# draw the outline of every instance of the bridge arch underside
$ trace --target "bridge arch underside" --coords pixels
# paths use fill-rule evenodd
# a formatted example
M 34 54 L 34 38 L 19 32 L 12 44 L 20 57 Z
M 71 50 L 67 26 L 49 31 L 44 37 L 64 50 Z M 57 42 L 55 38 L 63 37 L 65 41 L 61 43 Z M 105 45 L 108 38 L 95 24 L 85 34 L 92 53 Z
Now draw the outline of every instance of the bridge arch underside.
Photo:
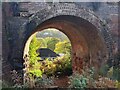
M 98 68 L 104 63 L 105 63 L 108 58 L 108 52 L 107 47 L 105 43 L 104 39 L 97 28 L 94 25 L 87 21 L 79 17 L 64 15 L 55 17 L 52 18 L 47 20 L 42 23 L 34 30 L 31 33 L 28 40 L 29 40 L 31 35 L 35 33 L 36 32 L 41 31 L 48 28 L 55 28 L 61 31 L 68 36 L 69 40 L 71 41 L 72 47 L 72 62 L 73 70 L 75 70 L 79 71 L 84 65 L 93 66 L 97 68 Z M 24 55 L 27 54 L 28 54 L 29 48 L 27 42 L 26 45 L 24 49 Z

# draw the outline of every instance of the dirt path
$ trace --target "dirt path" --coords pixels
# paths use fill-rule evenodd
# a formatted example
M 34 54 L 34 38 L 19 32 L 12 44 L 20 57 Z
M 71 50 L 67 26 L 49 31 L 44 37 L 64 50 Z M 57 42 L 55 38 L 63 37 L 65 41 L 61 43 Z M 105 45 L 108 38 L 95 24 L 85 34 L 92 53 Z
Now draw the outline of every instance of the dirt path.
M 54 80 L 55 86 L 57 86 L 61 88 L 65 88 L 69 86 L 68 81 L 69 83 L 69 79 L 68 76 L 62 76 L 58 78 L 54 78 L 56 79 Z

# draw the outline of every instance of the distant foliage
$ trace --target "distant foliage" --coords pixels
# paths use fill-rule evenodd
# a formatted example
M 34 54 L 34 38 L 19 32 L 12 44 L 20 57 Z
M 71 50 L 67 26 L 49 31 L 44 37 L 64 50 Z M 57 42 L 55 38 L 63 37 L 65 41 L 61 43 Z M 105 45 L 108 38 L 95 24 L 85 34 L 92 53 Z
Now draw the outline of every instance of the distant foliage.
M 57 53 L 64 53 L 64 54 L 68 52 L 70 53 L 71 51 L 71 46 L 70 42 L 66 41 L 62 41 L 64 42 L 58 42 L 55 47 L 55 50 L 53 50 Z
M 65 41 L 69 41 L 68 37 L 63 33 L 60 31 L 56 29 L 47 29 L 42 31 L 38 33 L 37 32 L 37 37 L 42 38 L 50 37 L 53 38 L 58 38 L 62 41 L 67 40 Z
M 56 38 L 49 38 L 49 40 L 47 42 L 47 48 L 51 49 L 53 52 L 55 48 L 55 46 L 60 40 Z M 47 39 L 46 37 L 45 41 Z
M 48 48 L 52 50 L 53 52 L 55 48 L 55 46 L 60 40 L 61 39 L 51 37 L 47 37 L 45 38 L 38 38 L 38 40 L 40 43 L 39 48 Z
M 42 48 L 47 48 L 47 44 L 44 38 L 37 38 L 38 42 L 40 43 L 39 47 Z

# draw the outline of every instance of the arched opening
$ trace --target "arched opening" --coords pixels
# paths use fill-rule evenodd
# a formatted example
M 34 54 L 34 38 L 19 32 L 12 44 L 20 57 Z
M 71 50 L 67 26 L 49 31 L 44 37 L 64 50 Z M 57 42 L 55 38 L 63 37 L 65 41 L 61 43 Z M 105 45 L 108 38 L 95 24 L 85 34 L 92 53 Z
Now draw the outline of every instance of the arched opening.
M 26 54 L 28 54 L 29 49 L 28 47 L 33 36 L 35 36 L 32 34 L 38 31 L 41 31 L 50 28 L 55 28 L 59 30 L 65 34 L 66 34 L 70 41 L 71 41 L 72 49 L 72 68 L 73 72 L 77 72 L 76 71 L 80 73 L 82 72 L 82 70 L 85 66 L 90 67 L 94 66 L 96 70 L 99 70 L 102 65 L 105 64 L 108 59 L 109 54 L 108 53 L 108 49 L 106 45 L 103 37 L 99 30 L 92 24 L 84 19 L 81 18 L 76 16 L 64 15 L 60 15 L 62 16 L 57 16 L 47 20 L 42 23 L 32 31 L 29 34 L 26 44 L 24 49 L 24 53 L 23 57 L 25 57 Z
M 57 29 L 53 28 L 49 28 L 47 29 L 46 29 L 39 31 L 36 32 L 31 35 L 26 44 L 25 53 L 26 53 L 24 58 L 25 62 L 24 63 L 25 67 L 24 72 L 25 70 L 24 79 L 25 83 L 29 83 L 34 82 L 36 78 L 42 78 L 46 77 L 49 78 L 54 77 L 54 81 L 53 79 L 54 85 L 61 86 L 68 86 L 67 81 L 68 83 L 68 76 L 72 75 L 72 70 L 71 53 L 72 49 L 71 42 L 67 36 L 62 32 Z M 61 79 L 64 80 L 64 83 L 62 83 L 58 84 L 59 81 L 61 81 Z M 26 81 L 27 78 L 29 78 L 34 81 Z M 41 83 L 43 83 L 42 81 Z
M 94 56 L 94 58 L 97 58 L 96 55 L 98 52 L 98 51 L 102 53 L 103 55 L 107 56 L 108 54 L 108 50 L 103 37 L 99 31 L 94 25 L 87 21 L 81 18 L 73 16 L 63 15 L 65 16 L 58 16 L 47 20 L 38 26 L 35 30 L 31 31 L 30 35 L 31 37 L 31 34 L 37 31 L 40 31 L 44 29 L 50 28 L 54 28 L 58 29 L 67 35 L 71 42 L 73 50 L 72 49 L 72 54 L 75 53 L 79 54 L 82 57 L 90 56 L 91 60 Z M 27 50 L 24 50 L 24 55 L 26 51 Z

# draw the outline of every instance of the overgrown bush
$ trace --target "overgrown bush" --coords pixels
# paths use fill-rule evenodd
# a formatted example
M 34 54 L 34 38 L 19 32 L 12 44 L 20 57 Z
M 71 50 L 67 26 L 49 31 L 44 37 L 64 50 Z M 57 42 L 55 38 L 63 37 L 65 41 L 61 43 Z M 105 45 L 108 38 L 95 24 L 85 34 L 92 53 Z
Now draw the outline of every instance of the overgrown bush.
M 58 39 L 59 38 L 48 37 L 43 39 L 43 38 L 36 39 L 38 38 L 34 37 L 31 42 L 29 48 L 29 57 L 28 64 L 29 64 L 28 66 L 26 62 L 25 65 L 26 63 L 26 68 L 25 70 L 27 75 L 28 73 L 28 82 L 31 82 L 28 85 L 26 84 L 28 86 L 30 85 L 32 87 L 37 86 L 42 87 L 50 84 L 49 80 L 50 81 L 51 80 L 50 77 L 53 76 L 57 76 L 55 75 L 59 76 L 55 73 L 59 73 L 59 75 L 61 75 L 69 73 L 69 74 L 72 73 L 71 56 L 70 58 L 71 49 L 71 45 L 69 41 L 63 41 L 63 42 Z M 56 57 L 55 59 L 50 58 L 46 58 L 46 59 L 42 61 L 38 61 L 40 60 L 40 57 L 38 57 L 38 53 L 36 51 L 40 48 L 44 48 L 42 47 L 47 48 L 48 48 L 54 51 L 56 49 L 58 54 L 61 53 L 64 55 L 60 57 Z M 44 77 L 44 73 L 46 76 L 48 77 Z M 63 52 L 64 51 L 66 52 Z
M 59 58 L 59 61 L 56 66 L 57 68 L 56 73 L 59 72 L 61 72 L 62 75 L 65 75 L 63 74 L 67 75 L 71 75 L 72 73 L 72 64 L 70 54 L 65 54 L 63 57 Z M 59 65 L 59 63 L 60 63 L 60 64 Z
M 60 73 L 62 74 L 67 72 L 72 73 L 71 59 L 70 55 L 71 49 L 71 45 L 69 41 L 63 41 L 59 42 L 61 41 L 57 38 L 49 37 L 44 38 L 46 39 L 38 39 L 35 37 L 34 37 L 31 42 L 29 47 L 29 51 L 30 61 L 29 60 L 30 64 L 29 70 L 28 72 L 38 77 L 41 77 L 43 73 L 49 76 L 53 75 L 58 72 L 62 72 Z M 58 53 L 62 53 L 65 55 L 62 57 L 58 57 L 53 60 L 52 60 L 48 58 L 45 60 L 41 62 L 37 61 L 41 58 L 36 56 L 38 56 L 37 49 L 39 49 L 41 46 L 44 47 L 48 48 Z M 43 46 L 44 45 L 46 46 Z
M 87 68 L 80 74 L 77 73 L 76 75 L 76 73 L 72 76 L 70 78 L 70 87 L 75 88 L 77 87 L 81 89 L 82 87 L 82 89 L 87 88 L 119 88 L 120 86 L 119 82 L 106 77 L 100 76 L 98 78 L 94 78 L 95 76 L 95 72 L 94 68 L 87 69 Z M 84 82 L 86 83 L 83 83 Z
M 115 87 L 120 89 L 120 82 L 116 80 L 115 85 Z
M 107 76 L 107 72 L 109 71 L 109 67 L 106 63 L 106 65 L 104 65 L 101 67 L 100 68 L 99 74 L 102 76 Z
M 44 74 L 48 75 L 49 76 L 53 75 L 55 73 L 56 69 L 56 64 L 53 63 L 53 61 L 47 59 L 47 60 L 44 61 L 44 65 L 40 66 L 42 67 L 43 70 L 44 68 Z
M 29 48 L 29 57 L 30 55 L 29 59 L 31 66 L 35 64 L 36 63 L 38 63 L 38 60 L 41 58 L 36 56 L 38 56 L 38 55 L 37 51 L 36 53 L 37 49 L 39 49 L 40 43 L 37 39 L 38 38 L 34 37 L 31 42 Z
M 35 78 L 35 86 L 41 88 L 50 88 L 50 86 L 54 85 L 53 78 L 51 77 L 48 78 L 46 75 L 43 75 L 42 78 Z
M 72 76 L 70 76 L 70 86 L 68 87 L 72 88 L 83 89 L 87 87 L 87 78 L 83 75 L 81 73 L 81 75 L 77 73 L 76 73 Z
M 71 46 L 70 42 L 66 41 L 61 41 L 63 42 L 58 42 L 55 47 L 55 50 L 53 50 L 57 53 L 62 53 L 66 54 L 67 53 L 71 53 Z
M 35 70 L 31 70 L 28 72 L 32 75 L 30 76 L 34 75 L 36 77 L 42 77 L 42 71 L 41 70 L 37 70 L 33 69 Z
M 40 62 L 41 64 L 40 68 L 42 72 L 43 70 L 43 73 L 47 75 L 47 76 L 56 75 L 59 73 L 59 75 L 67 74 L 65 75 L 69 74 L 68 75 L 72 74 L 72 68 L 70 55 L 66 54 L 62 57 L 60 57 L 56 58 L 52 61 L 48 59 L 47 59 L 42 62 Z

